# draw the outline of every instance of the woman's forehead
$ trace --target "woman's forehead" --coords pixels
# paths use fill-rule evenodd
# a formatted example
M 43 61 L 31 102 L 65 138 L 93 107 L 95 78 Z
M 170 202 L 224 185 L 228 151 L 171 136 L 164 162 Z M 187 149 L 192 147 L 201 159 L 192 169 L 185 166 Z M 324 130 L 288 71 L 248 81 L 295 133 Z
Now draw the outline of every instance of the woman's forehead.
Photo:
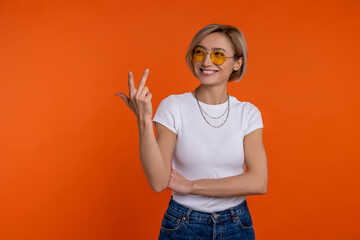
M 211 51 L 218 50 L 223 51 L 227 53 L 229 52 L 227 51 L 223 48 L 218 47 L 214 47 L 210 49 L 209 49 L 204 46 L 200 45 L 196 45 L 195 47 L 203 48 L 205 51 L 213 50 Z
M 224 34 L 220 33 L 211 33 L 202 39 L 198 45 L 206 50 L 210 50 L 223 49 L 227 52 L 230 52 L 232 48 L 232 44 L 231 42 Z

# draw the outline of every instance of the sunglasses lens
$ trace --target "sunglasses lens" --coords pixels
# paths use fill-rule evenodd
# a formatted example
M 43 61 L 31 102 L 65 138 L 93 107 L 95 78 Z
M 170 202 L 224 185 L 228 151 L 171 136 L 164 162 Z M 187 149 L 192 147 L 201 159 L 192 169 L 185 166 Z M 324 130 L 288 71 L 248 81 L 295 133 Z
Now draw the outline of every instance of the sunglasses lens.
M 220 65 L 224 63 L 226 59 L 225 54 L 221 51 L 216 50 L 211 53 L 210 57 L 213 63 L 217 65 Z M 203 61 L 203 60 L 205 56 L 205 51 L 201 48 L 195 48 L 193 51 L 192 55 L 191 55 L 193 63 L 194 62 L 198 62 Z
M 220 51 L 215 51 L 211 53 L 211 59 L 214 64 L 219 65 L 223 64 L 224 63 L 226 58 L 224 53 Z
M 204 50 L 203 50 L 199 48 L 195 48 L 193 52 L 192 59 L 192 61 L 197 62 L 199 62 L 203 60 L 205 54 Z

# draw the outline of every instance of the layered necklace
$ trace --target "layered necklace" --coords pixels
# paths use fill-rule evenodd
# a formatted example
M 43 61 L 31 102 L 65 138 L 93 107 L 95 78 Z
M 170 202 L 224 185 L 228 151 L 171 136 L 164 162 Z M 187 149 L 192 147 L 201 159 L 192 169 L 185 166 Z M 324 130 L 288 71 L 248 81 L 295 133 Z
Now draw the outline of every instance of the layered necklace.
M 195 97 L 197 101 L 198 106 L 202 116 L 207 123 L 208 124 L 212 127 L 214 128 L 218 128 L 224 125 L 228 118 L 230 110 L 230 99 L 229 94 L 227 94 L 228 98 L 227 103 L 228 101 L 228 105 L 226 109 L 223 114 L 218 117 L 214 117 L 209 115 L 201 106 L 198 99 L 198 88 L 196 88 L 195 93 Z M 210 123 L 209 122 L 204 115 L 204 113 L 209 117 L 213 119 L 218 119 L 223 116 L 224 116 L 227 111 L 227 113 L 226 117 L 224 121 L 224 122 L 219 125 L 215 126 Z

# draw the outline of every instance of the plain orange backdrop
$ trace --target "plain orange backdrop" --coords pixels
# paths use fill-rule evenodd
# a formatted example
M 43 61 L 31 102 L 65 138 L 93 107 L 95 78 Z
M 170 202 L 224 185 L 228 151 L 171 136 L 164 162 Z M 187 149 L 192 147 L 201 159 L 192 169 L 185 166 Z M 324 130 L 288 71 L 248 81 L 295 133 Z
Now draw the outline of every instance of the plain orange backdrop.
M 147 84 L 153 96 L 153 114 L 162 99 L 170 95 L 194 90 L 199 82 L 185 65 L 185 53 L 194 34 L 205 25 L 212 23 L 234 24 L 243 31 L 249 47 L 248 69 L 243 80 L 238 83 L 229 83 L 229 93 L 242 101 L 250 101 L 261 110 L 264 126 L 264 143 L 267 154 L 269 175 L 268 192 L 264 195 L 250 195 L 247 199 L 254 225 L 256 239 L 360 239 L 359 146 L 359 109 L 360 4 L 358 0 L 314 1 L 245 1 L 241 0 L 123 1 L 36 1 L 2 0 L 0 6 L 0 239 L 5 240 L 75 240 L 156 239 L 171 193 L 168 189 L 161 193 L 152 192 L 147 182 L 139 160 L 137 123 L 135 116 L 115 93 L 128 91 L 127 74 L 130 70 L 134 72 L 136 87 L 145 68 L 150 68 Z

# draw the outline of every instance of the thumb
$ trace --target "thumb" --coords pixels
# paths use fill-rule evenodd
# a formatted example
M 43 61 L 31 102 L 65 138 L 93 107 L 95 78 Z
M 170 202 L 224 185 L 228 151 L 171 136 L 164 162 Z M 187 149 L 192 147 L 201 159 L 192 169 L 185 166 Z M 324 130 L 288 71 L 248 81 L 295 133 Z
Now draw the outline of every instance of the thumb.
M 129 103 L 128 97 L 123 93 L 116 93 L 116 96 L 118 96 L 122 98 L 126 105 L 130 108 Z

